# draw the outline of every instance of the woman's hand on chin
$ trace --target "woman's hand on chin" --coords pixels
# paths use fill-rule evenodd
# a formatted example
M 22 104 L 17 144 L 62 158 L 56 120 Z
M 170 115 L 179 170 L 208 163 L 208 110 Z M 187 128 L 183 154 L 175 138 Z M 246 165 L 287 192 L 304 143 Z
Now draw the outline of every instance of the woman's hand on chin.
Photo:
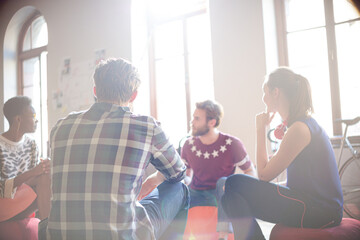
M 256 126 L 257 130 L 263 129 L 270 124 L 275 115 L 275 113 L 267 112 L 262 112 L 256 115 Z

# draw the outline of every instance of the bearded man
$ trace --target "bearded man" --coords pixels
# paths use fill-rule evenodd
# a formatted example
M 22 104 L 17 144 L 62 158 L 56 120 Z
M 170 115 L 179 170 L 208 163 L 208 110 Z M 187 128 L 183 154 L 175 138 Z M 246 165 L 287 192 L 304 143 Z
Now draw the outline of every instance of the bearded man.
M 219 233 L 219 239 L 227 239 L 228 233 L 232 233 L 232 227 L 220 203 L 221 198 L 224 193 L 224 185 L 227 177 L 233 174 L 244 173 L 256 177 L 256 172 L 242 142 L 237 138 L 228 134 L 220 132 L 217 128 L 219 125 L 223 116 L 223 108 L 219 103 L 209 100 L 196 103 L 196 108 L 193 114 L 193 118 L 191 122 L 192 136 L 185 143 L 182 149 L 181 156 L 187 166 L 187 170 L 185 179 L 185 183 L 190 186 L 190 207 L 201 206 L 218 206 L 218 219 L 217 230 Z

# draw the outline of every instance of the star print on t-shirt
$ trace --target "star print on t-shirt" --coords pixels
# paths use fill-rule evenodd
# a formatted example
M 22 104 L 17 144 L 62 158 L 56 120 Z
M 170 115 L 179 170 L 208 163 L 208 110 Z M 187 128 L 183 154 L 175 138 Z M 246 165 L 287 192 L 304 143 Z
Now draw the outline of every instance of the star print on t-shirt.
M 189 145 L 193 145 L 191 147 L 191 152 L 193 152 L 199 158 L 203 156 L 204 159 L 210 159 L 210 157 L 214 158 L 219 157 L 220 152 L 223 153 L 224 153 L 228 150 L 226 146 L 227 145 L 229 145 L 230 146 L 233 140 L 229 138 L 228 138 L 225 140 L 226 144 L 222 145 L 221 145 L 219 149 L 215 149 L 211 152 L 205 151 L 204 153 L 200 150 L 198 149 L 194 143 L 194 139 L 192 138 L 188 140 Z

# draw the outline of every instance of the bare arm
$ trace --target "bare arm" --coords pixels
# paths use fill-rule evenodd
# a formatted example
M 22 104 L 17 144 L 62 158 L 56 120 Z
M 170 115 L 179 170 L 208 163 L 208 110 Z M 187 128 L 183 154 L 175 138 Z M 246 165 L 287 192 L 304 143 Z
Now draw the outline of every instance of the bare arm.
M 23 183 L 25 183 L 35 177 L 50 172 L 50 161 L 47 159 L 43 160 L 42 160 L 40 164 L 30 170 L 27 171 L 21 174 L 14 178 L 14 184 L 13 186 L 14 188 L 19 186 Z
M 186 173 L 186 175 L 184 179 L 184 183 L 187 185 L 189 185 L 191 183 L 193 176 L 193 170 L 191 168 L 187 168 Z
M 257 173 L 254 166 L 252 162 L 251 161 L 251 165 L 245 170 L 241 170 L 241 168 L 237 166 L 235 169 L 235 173 L 234 171 L 235 174 L 239 174 L 243 173 L 254 177 L 257 178 Z
M 256 116 L 256 132 L 257 136 L 256 153 L 257 168 L 258 176 L 260 180 L 269 181 L 273 180 L 277 176 L 291 164 L 291 163 L 302 150 L 309 144 L 311 140 L 311 136 L 310 131 L 306 124 L 300 122 L 296 122 L 290 126 L 285 135 L 281 143 L 277 152 L 273 156 L 269 161 L 266 146 L 266 127 L 271 121 L 273 117 L 268 113 L 261 113 Z
M 145 181 L 143 183 L 139 194 L 138 199 L 141 199 L 146 196 L 155 188 L 165 180 L 165 178 L 163 174 L 160 173 L 162 172 L 157 171 L 156 172 L 147 177 Z

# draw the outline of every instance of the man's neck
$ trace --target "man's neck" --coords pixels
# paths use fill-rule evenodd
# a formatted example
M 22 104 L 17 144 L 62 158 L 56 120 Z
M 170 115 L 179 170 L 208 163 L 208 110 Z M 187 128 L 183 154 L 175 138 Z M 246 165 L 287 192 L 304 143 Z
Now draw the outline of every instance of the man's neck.
M 99 103 L 103 102 L 104 103 L 109 103 L 120 106 L 121 107 L 129 107 L 129 101 L 124 103 L 116 101 L 108 100 L 98 100 Z
M 208 145 L 212 144 L 216 142 L 219 136 L 219 131 L 215 128 L 211 129 L 210 129 L 208 133 L 204 135 L 200 136 L 199 137 L 200 140 L 203 144 Z

